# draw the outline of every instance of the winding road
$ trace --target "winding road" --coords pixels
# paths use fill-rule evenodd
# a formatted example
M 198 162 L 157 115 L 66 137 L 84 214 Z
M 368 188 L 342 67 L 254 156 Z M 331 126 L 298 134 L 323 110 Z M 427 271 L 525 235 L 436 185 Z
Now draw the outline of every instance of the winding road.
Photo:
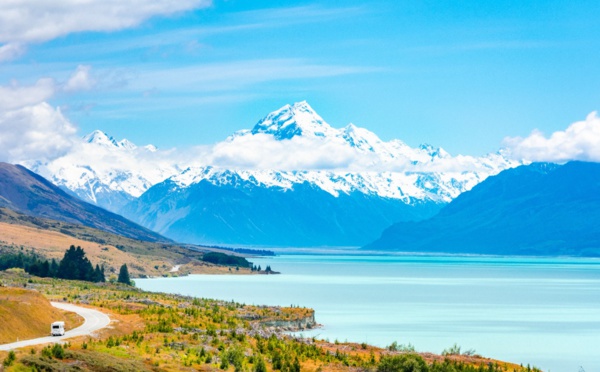
M 57 302 L 51 302 L 51 305 L 59 309 L 60 309 L 76 313 L 84 318 L 84 324 L 74 329 L 66 331 L 65 336 L 50 336 L 27 340 L 17 342 L 13 343 L 0 345 L 0 351 L 5 351 L 30 346 L 48 343 L 54 343 L 69 338 L 88 335 L 109 325 L 110 319 L 107 315 L 99 311 L 70 304 Z M 48 324 L 48 331 L 50 328 L 50 324 Z

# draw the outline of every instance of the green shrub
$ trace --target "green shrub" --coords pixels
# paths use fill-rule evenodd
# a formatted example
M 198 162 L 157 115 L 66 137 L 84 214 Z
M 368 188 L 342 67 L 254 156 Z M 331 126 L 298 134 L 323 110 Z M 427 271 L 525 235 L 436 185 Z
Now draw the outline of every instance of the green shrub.
M 377 369 L 378 372 L 425 372 L 429 371 L 429 369 L 423 358 L 416 354 L 400 354 L 402 355 L 384 356 L 382 357 Z
M 8 355 L 6 359 L 3 361 L 3 365 L 4 367 L 8 367 L 12 365 L 16 359 L 16 355 L 14 351 L 11 350 Z
M 52 346 L 51 351 L 53 358 L 62 359 L 65 357 L 65 352 L 63 346 L 57 343 L 56 343 Z
M 455 343 L 454 345 L 447 349 L 445 349 L 442 351 L 442 355 L 444 356 L 453 355 L 460 355 L 461 353 L 461 347 L 457 344 Z

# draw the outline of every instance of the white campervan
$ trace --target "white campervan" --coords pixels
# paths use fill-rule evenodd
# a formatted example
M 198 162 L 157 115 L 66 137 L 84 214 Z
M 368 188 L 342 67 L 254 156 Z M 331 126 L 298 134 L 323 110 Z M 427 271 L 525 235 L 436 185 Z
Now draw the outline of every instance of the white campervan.
M 64 322 L 62 321 L 55 321 L 57 322 L 53 322 L 51 326 L 51 335 L 54 336 L 63 336 L 65 333 Z

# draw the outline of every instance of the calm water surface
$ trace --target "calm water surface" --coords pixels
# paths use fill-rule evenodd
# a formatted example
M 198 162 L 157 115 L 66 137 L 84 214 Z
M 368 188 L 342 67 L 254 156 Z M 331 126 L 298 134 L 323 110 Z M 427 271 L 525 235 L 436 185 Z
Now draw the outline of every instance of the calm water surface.
M 283 255 L 278 257 L 251 260 L 264 268 L 268 265 L 284 274 L 268 276 L 261 275 L 247 276 L 195 275 L 186 277 L 136 280 L 136 286 L 146 290 L 175 293 L 254 304 L 307 306 L 316 309 L 316 319 L 324 327 L 303 334 L 331 340 L 364 342 L 385 347 L 395 341 L 401 344 L 411 343 L 420 351 L 440 352 L 455 343 L 489 357 L 537 366 L 546 371 L 573 371 L 600 372 L 600 259 L 552 259 L 479 257 Z

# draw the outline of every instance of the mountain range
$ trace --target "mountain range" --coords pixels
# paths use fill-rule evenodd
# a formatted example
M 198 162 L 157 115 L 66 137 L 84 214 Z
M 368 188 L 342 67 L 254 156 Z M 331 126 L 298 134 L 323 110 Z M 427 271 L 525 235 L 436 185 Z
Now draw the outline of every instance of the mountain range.
M 118 215 L 91 204 L 82 201 L 78 198 L 69 195 L 44 178 L 19 165 L 0 163 L 0 208 L 7 208 L 26 215 L 50 219 L 88 226 L 132 239 L 154 242 L 168 242 L 169 240 Z
M 96 131 L 85 137 L 64 156 L 48 161 L 33 161 L 25 164 L 65 190 L 85 200 L 121 214 L 170 238 L 191 243 L 303 246 L 336 245 L 362 245 L 377 238 L 383 230 L 394 222 L 419 220 L 433 216 L 444 205 L 490 176 L 520 164 L 507 158 L 500 152 L 482 157 L 452 156 L 442 149 L 427 145 L 413 148 L 399 140 L 384 141 L 372 132 L 351 124 L 339 129 L 332 127 L 305 102 L 285 106 L 265 116 L 251 129 L 239 131 L 195 156 L 174 155 L 175 151 L 161 151 L 151 145 L 139 147 L 127 140 L 118 141 L 102 132 Z
M 600 163 L 570 162 L 563 165 L 538 163 L 506 170 L 494 177 L 490 177 L 469 191 L 462 194 L 442 209 L 434 217 L 416 222 L 399 222 L 385 230 L 379 239 L 365 247 L 364 249 L 394 251 L 524 255 L 547 255 L 600 256 L 600 231 L 597 224 L 600 219 Z

